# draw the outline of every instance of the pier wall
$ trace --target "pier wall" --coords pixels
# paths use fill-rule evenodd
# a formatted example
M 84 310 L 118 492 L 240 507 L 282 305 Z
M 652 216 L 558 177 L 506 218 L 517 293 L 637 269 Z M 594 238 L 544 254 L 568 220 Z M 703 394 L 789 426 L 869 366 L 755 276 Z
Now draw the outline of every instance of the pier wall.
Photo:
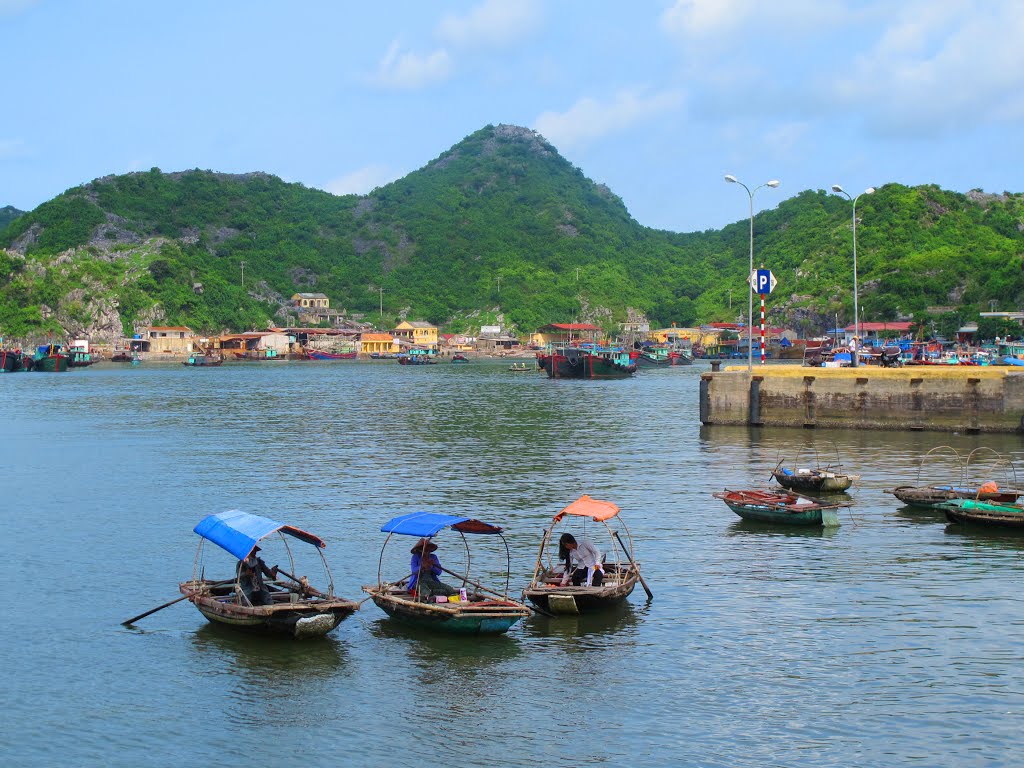
M 888 369 L 869 367 L 831 369 L 776 365 L 756 368 L 751 373 L 744 367 L 702 374 L 700 385 L 700 419 L 703 424 L 784 426 L 812 428 L 839 428 L 889 430 L 927 430 L 968 432 L 1024 432 L 1024 371 L 1013 368 L 979 366 L 915 367 Z

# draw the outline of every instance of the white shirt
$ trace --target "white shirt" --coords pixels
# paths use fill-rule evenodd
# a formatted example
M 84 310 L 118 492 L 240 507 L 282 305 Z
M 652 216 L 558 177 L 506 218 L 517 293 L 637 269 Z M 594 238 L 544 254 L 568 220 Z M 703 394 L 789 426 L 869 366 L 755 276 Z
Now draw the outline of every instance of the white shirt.
M 590 541 L 583 540 L 577 544 L 576 549 L 570 551 L 570 558 L 573 564 L 571 569 L 564 574 L 561 582 L 563 586 L 569 583 L 573 571 L 578 568 L 584 567 L 588 569 L 586 585 L 591 587 L 594 570 L 600 568 L 602 554 Z

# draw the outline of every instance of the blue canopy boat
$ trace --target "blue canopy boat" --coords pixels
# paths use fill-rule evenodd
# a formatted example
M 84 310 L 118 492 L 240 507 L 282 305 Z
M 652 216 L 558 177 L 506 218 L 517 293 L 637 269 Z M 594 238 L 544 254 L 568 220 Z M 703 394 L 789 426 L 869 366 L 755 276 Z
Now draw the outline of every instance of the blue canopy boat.
M 506 632 L 530 611 L 529 607 L 508 597 L 509 552 L 501 528 L 466 516 L 455 516 L 424 512 L 417 512 L 393 518 L 382 526 L 381 531 L 389 534 L 381 550 L 377 584 L 363 587 L 377 605 L 391 617 L 411 626 L 458 634 L 498 634 Z M 382 576 L 385 549 L 396 535 L 420 538 L 412 549 L 425 544 L 427 553 L 437 546 L 429 541 L 446 527 L 460 534 L 466 549 L 467 574 L 458 574 L 443 568 L 440 569 L 462 581 L 458 596 L 424 595 L 420 589 L 410 591 L 409 584 L 419 577 L 411 573 L 396 581 L 388 582 Z M 506 585 L 503 593 L 489 589 L 468 576 L 469 546 L 465 534 L 497 535 L 505 546 L 506 560 Z
M 298 639 L 327 634 L 358 608 L 358 603 L 335 596 L 332 576 L 321 551 L 326 545 L 319 537 L 292 526 L 236 510 L 205 517 L 193 530 L 201 537 L 195 568 L 200 568 L 204 543 L 209 541 L 232 555 L 240 563 L 254 553 L 259 543 L 275 533 L 279 534 L 289 561 L 289 572 L 279 567 L 277 572 L 288 580 L 275 579 L 264 582 L 270 595 L 268 604 L 254 604 L 241 583 L 241 568 L 237 566 L 235 578 L 217 581 L 209 580 L 193 571 L 193 579 L 179 584 L 179 589 L 209 621 L 245 631 L 283 635 Z M 322 562 L 328 584 L 326 592 L 312 587 L 305 576 L 296 577 L 294 559 L 284 534 L 314 546 Z

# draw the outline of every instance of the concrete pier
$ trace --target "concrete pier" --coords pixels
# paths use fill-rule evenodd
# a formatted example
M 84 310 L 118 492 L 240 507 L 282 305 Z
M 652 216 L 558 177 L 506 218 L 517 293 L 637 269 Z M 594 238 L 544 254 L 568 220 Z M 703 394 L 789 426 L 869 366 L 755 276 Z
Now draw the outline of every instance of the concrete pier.
M 828 368 L 775 365 L 754 368 L 752 374 L 743 366 L 702 374 L 700 385 L 700 421 L 707 425 L 739 425 L 890 430 L 927 430 L 970 433 L 995 432 L 1024 432 L 1024 368 L 975 366 L 920 366 L 890 369 L 874 367 Z

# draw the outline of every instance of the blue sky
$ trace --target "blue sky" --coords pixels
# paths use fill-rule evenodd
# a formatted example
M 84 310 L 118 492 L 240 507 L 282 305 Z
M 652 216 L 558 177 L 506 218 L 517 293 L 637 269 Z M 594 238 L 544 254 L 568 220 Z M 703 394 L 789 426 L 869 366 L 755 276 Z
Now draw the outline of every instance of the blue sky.
M 418 169 L 484 124 L 510 123 L 535 128 L 587 176 L 610 187 L 643 225 L 680 232 L 717 228 L 747 216 L 746 192 L 721 178 L 729 172 L 752 187 L 779 178 L 780 188 L 756 192 L 755 208 L 771 207 L 805 189 L 827 189 L 836 182 L 855 194 L 869 185 L 935 183 L 952 190 L 1021 191 L 1024 121 L 1024 7 L 1020 0 L 637 0 L 481 0 L 365 2 L 212 0 L 0 0 L 0 65 L 4 74 L 0 145 L 0 204 L 30 209 L 70 187 L 101 176 L 159 167 L 165 171 L 198 168 L 227 172 L 261 171 L 336 193 L 362 193 Z

